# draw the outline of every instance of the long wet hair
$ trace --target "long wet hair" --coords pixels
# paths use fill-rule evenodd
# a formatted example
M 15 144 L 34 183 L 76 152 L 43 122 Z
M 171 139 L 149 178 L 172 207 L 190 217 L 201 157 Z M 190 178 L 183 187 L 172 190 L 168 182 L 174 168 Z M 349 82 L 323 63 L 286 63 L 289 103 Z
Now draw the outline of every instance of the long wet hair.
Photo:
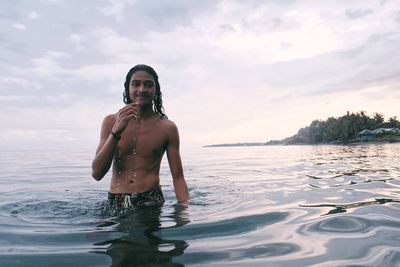
M 143 64 L 139 64 L 130 69 L 126 76 L 126 79 L 124 85 L 123 100 L 125 104 L 133 103 L 132 102 L 131 98 L 130 100 L 129 89 L 130 81 L 133 74 L 139 71 L 144 71 L 151 75 L 153 78 L 155 82 L 155 95 L 153 101 L 153 107 L 155 112 L 162 118 L 167 118 L 166 114 L 164 112 L 162 97 L 162 93 L 161 92 L 157 74 L 153 68 L 147 65 Z

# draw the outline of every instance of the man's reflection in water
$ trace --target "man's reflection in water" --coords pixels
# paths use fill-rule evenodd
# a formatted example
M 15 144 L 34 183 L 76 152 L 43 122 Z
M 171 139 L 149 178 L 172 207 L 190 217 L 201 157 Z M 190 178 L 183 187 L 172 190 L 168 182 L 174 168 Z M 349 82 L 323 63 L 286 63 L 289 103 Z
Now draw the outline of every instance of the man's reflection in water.
M 150 207 L 138 208 L 127 212 L 123 215 L 113 219 L 114 223 L 107 222 L 97 227 L 102 227 L 106 225 L 115 224 L 113 228 L 113 232 L 126 233 L 123 237 L 118 238 L 95 243 L 94 246 L 100 246 L 109 245 L 105 251 L 95 249 L 95 253 L 107 254 L 112 258 L 112 262 L 111 266 L 115 267 L 120 266 L 185 266 L 182 264 L 173 262 L 173 258 L 183 254 L 188 245 L 184 240 L 166 240 L 162 239 L 162 229 L 180 227 L 190 222 L 188 218 L 186 208 L 176 205 L 172 214 L 163 217 L 163 222 L 169 224 L 167 217 L 173 220 L 173 226 L 161 227 L 161 222 L 160 217 L 162 208 Z

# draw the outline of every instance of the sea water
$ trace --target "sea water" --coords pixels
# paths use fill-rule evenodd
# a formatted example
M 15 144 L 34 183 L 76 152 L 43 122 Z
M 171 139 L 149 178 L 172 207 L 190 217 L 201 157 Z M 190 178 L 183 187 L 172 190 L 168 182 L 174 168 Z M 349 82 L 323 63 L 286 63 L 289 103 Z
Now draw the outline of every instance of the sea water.
M 0 266 L 222 266 L 400 266 L 400 144 L 366 144 L 350 146 L 278 146 L 199 148 L 182 150 L 184 170 L 191 198 L 188 208 L 177 206 L 167 162 L 163 161 L 160 173 L 162 189 L 167 202 L 162 208 L 134 209 L 116 213 L 105 212 L 102 206 L 107 197 L 110 175 L 98 182 L 91 178 L 91 161 L 95 151 L 0 151 Z

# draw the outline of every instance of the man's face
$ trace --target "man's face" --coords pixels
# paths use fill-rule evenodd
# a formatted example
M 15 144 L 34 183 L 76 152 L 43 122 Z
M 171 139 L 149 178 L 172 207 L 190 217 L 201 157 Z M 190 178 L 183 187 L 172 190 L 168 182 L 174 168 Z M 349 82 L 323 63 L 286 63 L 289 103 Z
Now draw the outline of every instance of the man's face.
M 131 101 L 141 106 L 151 105 L 155 94 L 155 82 L 153 76 L 148 73 L 144 71 L 136 71 L 132 76 L 130 82 L 129 89 L 129 93 Z

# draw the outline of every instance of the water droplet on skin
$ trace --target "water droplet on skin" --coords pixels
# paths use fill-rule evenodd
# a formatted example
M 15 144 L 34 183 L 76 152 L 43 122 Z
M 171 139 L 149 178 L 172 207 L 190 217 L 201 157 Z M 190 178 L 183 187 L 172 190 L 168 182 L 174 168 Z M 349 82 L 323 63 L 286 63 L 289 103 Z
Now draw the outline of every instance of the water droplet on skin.
M 132 149 L 132 155 L 136 155 L 136 150 L 134 149 Z

